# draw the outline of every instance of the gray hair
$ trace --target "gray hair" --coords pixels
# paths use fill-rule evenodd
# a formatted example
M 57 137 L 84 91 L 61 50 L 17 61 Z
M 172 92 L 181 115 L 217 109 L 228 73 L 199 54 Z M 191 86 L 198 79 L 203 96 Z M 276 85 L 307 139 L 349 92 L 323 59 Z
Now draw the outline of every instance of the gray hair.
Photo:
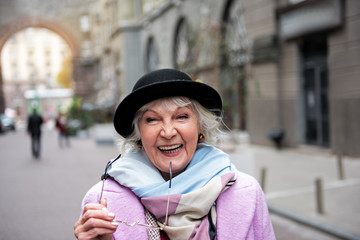
M 203 132 L 202 132 L 205 137 L 205 143 L 211 144 L 215 144 L 223 133 L 221 129 L 222 122 L 222 117 L 217 116 L 213 113 L 201 105 L 198 101 L 191 99 L 187 97 L 167 97 L 158 99 L 146 104 L 139 109 L 136 113 L 134 117 L 133 122 L 134 130 L 131 135 L 126 138 L 119 139 L 120 151 L 122 154 L 127 150 L 132 150 L 136 149 L 139 142 L 141 138 L 139 127 L 139 122 L 145 112 L 149 109 L 156 104 L 162 104 L 165 108 L 169 108 L 169 102 L 174 103 L 177 107 L 183 107 L 190 106 L 195 113 L 198 117 L 199 124 Z

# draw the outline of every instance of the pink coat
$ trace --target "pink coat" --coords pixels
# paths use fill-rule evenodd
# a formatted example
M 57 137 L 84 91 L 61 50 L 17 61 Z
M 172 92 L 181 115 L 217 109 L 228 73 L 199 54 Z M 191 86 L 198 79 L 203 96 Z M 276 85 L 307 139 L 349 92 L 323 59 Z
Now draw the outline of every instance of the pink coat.
M 249 239 L 270 240 L 275 239 L 275 237 L 269 215 L 267 206 L 263 192 L 257 181 L 252 177 L 244 173 L 238 172 L 237 179 L 235 183 L 227 190 L 219 196 L 216 207 L 217 215 L 216 225 L 217 229 L 217 240 L 240 239 Z M 108 207 L 109 211 L 115 213 L 116 219 L 126 220 L 130 223 L 137 221 L 145 224 L 144 208 L 135 194 L 127 188 L 108 178 L 105 183 L 103 197 L 107 199 Z M 113 236 L 114 239 L 137 239 L 141 240 L 148 239 L 146 228 L 137 226 L 129 227 L 124 224 L 120 224 Z M 90 189 L 85 196 L 82 203 L 82 210 L 85 204 L 99 202 L 101 187 L 101 181 Z

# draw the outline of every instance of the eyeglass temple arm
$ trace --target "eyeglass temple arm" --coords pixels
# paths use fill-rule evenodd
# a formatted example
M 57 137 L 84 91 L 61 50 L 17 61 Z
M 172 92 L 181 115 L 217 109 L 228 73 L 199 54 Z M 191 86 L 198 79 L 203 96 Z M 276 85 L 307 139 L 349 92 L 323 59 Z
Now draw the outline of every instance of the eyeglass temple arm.
M 117 160 L 120 159 L 121 155 L 120 153 L 116 158 L 109 161 L 108 162 L 105 168 L 105 170 L 103 174 L 101 175 L 102 185 L 99 201 L 100 204 L 102 198 L 103 192 L 105 181 L 110 175 L 109 176 L 108 172 L 111 168 L 112 164 Z
M 105 168 L 105 170 L 103 174 L 101 176 L 101 180 L 105 180 L 104 179 L 106 180 L 109 177 L 108 172 L 111 168 L 113 163 L 117 160 L 120 159 L 121 155 L 120 153 L 116 158 L 109 161 L 108 162 Z
M 164 225 L 167 226 L 168 222 L 168 212 L 169 208 L 170 196 L 171 185 L 172 177 L 172 161 L 170 161 L 170 170 L 169 172 L 170 176 L 169 183 L 168 196 L 167 203 L 166 212 Z

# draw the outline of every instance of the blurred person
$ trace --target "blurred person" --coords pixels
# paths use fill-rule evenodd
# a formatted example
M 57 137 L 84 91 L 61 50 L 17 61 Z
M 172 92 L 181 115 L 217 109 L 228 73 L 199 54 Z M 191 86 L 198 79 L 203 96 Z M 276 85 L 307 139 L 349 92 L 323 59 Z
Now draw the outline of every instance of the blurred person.
M 255 178 L 237 170 L 230 160 L 228 155 L 213 145 L 221 137 L 222 109 L 222 101 L 216 90 L 205 84 L 194 81 L 185 73 L 172 69 L 160 69 L 142 76 L 135 85 L 132 91 L 117 107 L 114 118 L 114 129 L 123 137 L 120 150 L 121 155 L 108 163 L 101 181 L 88 191 L 83 200 L 81 218 L 74 224 L 74 234 L 79 239 L 221 239 L 275 239 L 263 191 Z
M 31 137 L 31 143 L 32 153 L 33 157 L 38 158 L 40 157 L 41 143 L 41 127 L 43 123 L 43 119 L 42 116 L 37 113 L 37 109 L 35 108 L 34 108 L 31 115 L 28 117 L 27 124 L 27 131 L 28 133 Z
M 57 117 L 55 121 L 55 125 L 59 133 L 58 140 L 59 145 L 60 147 L 67 146 L 65 147 L 70 147 L 69 136 L 68 137 L 67 126 L 67 118 L 64 114 L 60 113 Z

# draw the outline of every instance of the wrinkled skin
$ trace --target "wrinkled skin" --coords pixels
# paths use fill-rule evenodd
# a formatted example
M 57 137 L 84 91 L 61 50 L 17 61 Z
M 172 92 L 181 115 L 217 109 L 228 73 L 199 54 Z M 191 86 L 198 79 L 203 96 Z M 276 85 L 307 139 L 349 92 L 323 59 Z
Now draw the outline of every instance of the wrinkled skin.
M 183 172 L 192 159 L 196 150 L 198 142 L 198 137 L 201 130 L 199 124 L 197 115 L 190 106 L 182 107 L 178 107 L 170 101 L 167 101 L 166 107 L 161 103 L 156 103 L 147 110 L 139 121 L 139 127 L 142 145 L 147 155 L 152 163 L 161 173 L 165 180 L 169 180 L 169 163 L 172 162 L 172 167 L 173 177 Z

